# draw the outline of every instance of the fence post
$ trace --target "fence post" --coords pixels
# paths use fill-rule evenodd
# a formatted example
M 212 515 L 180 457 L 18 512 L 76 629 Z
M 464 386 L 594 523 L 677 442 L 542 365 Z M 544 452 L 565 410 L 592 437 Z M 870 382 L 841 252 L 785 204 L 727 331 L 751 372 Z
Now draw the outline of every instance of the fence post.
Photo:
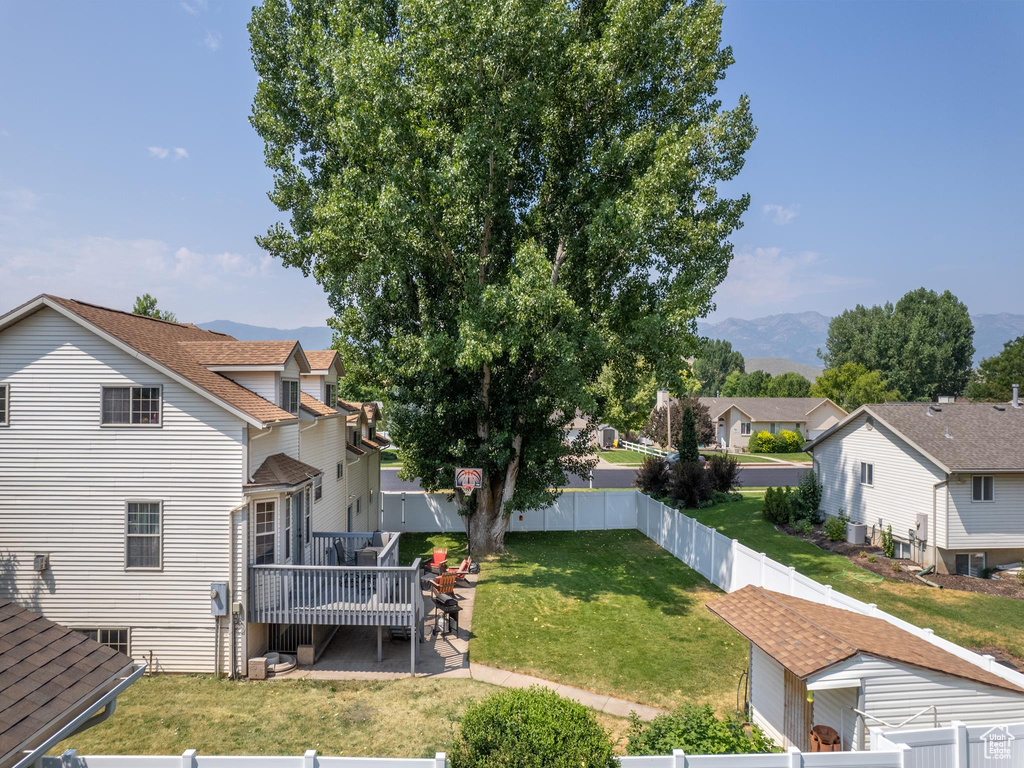
M 968 748 L 967 729 L 965 723 L 955 719 L 951 724 L 954 736 L 954 747 L 953 764 L 954 768 L 968 768 L 969 764 L 968 759 Z
M 732 539 L 730 544 L 731 564 L 729 570 L 729 588 L 727 591 L 731 592 L 737 590 L 736 583 L 737 563 L 737 552 L 739 543 L 737 539 Z
M 680 749 L 673 749 L 672 755 L 673 761 L 673 768 L 686 768 L 687 760 L 684 751 Z
M 765 569 L 766 553 L 761 552 L 763 553 L 759 553 L 760 567 L 760 575 L 759 573 L 760 580 L 758 586 L 763 588 L 765 585 Z
M 802 754 L 799 748 L 795 747 L 791 747 L 788 749 L 789 759 L 789 764 L 790 768 L 802 768 Z
M 899 765 L 903 768 L 912 768 L 909 759 L 912 755 L 912 749 L 909 745 L 904 743 L 897 746 L 899 757 Z
M 182 768 L 193 768 L 196 751 L 195 749 L 186 749 L 181 756 L 181 764 Z
M 436 752 L 435 755 L 435 764 L 434 768 L 446 768 L 447 764 L 446 753 L 444 752 Z
M 68 749 L 61 754 L 60 759 L 62 768 L 75 768 L 78 764 L 77 749 Z M 41 758 L 36 765 L 42 765 L 43 763 Z
M 716 560 L 715 556 L 716 550 L 716 532 L 714 528 L 708 527 L 711 541 L 710 554 L 709 580 L 713 583 L 720 587 L 721 585 L 717 584 L 715 580 L 716 572 Z
M 992 671 L 994 666 L 995 660 L 994 656 L 989 654 L 983 654 L 982 656 L 987 662 L 987 669 L 990 673 Z
M 825 605 L 830 606 L 832 605 L 832 585 L 825 585 Z
M 868 616 L 877 616 L 877 605 L 874 603 L 867 604 L 868 612 Z
M 317 751 L 315 749 L 305 750 L 303 758 L 303 768 L 315 768 Z
M 793 595 L 794 591 L 795 576 L 796 570 L 794 566 L 791 566 L 788 568 L 789 572 L 789 580 L 788 593 L 791 597 Z

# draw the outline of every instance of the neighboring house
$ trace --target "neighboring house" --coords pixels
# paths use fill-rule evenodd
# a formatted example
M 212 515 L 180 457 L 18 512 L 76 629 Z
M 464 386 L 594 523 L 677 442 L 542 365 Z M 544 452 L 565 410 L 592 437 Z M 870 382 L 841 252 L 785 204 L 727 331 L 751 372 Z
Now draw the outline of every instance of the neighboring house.
M 128 656 L 83 634 L 72 631 L 10 601 L 0 601 L 0 768 L 29 768 L 60 741 L 108 719 L 114 712 L 117 697 L 145 672 L 145 665 L 135 665 Z
M 45 294 L 0 317 L 0 595 L 94 636 L 159 671 L 245 671 L 246 660 L 296 636 L 286 618 L 250 623 L 249 581 L 253 567 L 316 561 L 317 532 L 374 531 L 377 527 L 379 444 L 371 440 L 357 444 L 348 422 L 354 409 L 359 425 L 366 416 L 362 406 L 338 403 L 337 389 L 343 366 L 334 351 L 305 352 L 296 341 L 244 342 L 188 324 L 166 322 Z M 216 599 L 211 606 L 211 584 L 221 591 Z
M 958 402 L 952 403 L 895 403 L 864 405 L 806 446 L 813 454 L 814 466 L 823 488 L 821 511 L 832 516 L 843 510 L 853 522 L 866 524 L 869 537 L 877 543 L 883 530 L 891 525 L 898 556 L 936 567 L 940 572 L 979 575 L 985 568 L 1024 560 L 1024 409 L 1014 403 L 1002 404 Z
M 1024 689 L 881 619 L 749 586 L 707 603 L 708 608 L 750 641 L 749 682 L 750 718 L 782 747 L 810 748 L 809 732 L 814 725 L 830 726 L 840 734 L 844 750 L 869 748 L 868 727 L 906 723 L 909 728 L 948 726 L 955 720 L 971 725 L 1024 720 Z
M 607 424 L 598 424 L 591 434 L 590 442 L 594 447 L 609 448 L 613 447 L 619 439 L 619 433 L 617 429 Z M 591 423 L 587 416 L 577 411 L 575 417 L 568 425 L 566 435 L 566 442 L 570 443 L 577 439 L 588 427 Z

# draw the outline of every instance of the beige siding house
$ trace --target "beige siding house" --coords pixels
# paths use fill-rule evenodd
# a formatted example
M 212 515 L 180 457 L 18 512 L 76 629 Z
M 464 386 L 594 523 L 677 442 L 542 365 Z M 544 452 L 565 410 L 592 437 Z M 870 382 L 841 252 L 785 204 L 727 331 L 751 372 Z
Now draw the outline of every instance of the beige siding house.
M 249 574 L 254 563 L 297 564 L 313 559 L 314 532 L 349 532 L 348 406 L 337 402 L 337 382 L 343 371 L 335 351 L 305 353 L 297 342 L 240 342 L 226 335 L 51 296 L 42 296 L 0 317 L 0 595 L 70 627 L 83 630 L 158 671 L 244 672 L 246 654 L 267 651 L 268 626 L 249 621 Z M 359 486 L 367 504 L 377 502 L 380 443 L 371 441 L 361 446 L 365 462 Z M 219 612 L 211 603 L 212 584 L 225 586 Z M 376 514 L 364 515 L 362 531 L 376 531 Z
M 940 572 L 979 574 L 982 569 L 1024 560 L 1024 408 L 1009 404 L 955 402 L 951 403 L 893 403 L 863 406 L 840 423 L 809 443 L 818 477 L 823 486 L 822 511 L 831 516 L 843 511 L 855 522 L 866 524 L 869 537 L 876 541 L 890 524 L 899 555 L 926 565 L 935 565 Z
M 799 431 L 805 438 L 812 439 L 841 421 L 848 413 L 827 398 L 796 398 L 754 397 L 744 398 L 702 397 L 698 400 L 709 409 L 709 414 L 715 427 L 717 443 L 721 447 L 731 451 L 748 451 L 750 438 L 762 430 L 775 434 L 784 430 Z

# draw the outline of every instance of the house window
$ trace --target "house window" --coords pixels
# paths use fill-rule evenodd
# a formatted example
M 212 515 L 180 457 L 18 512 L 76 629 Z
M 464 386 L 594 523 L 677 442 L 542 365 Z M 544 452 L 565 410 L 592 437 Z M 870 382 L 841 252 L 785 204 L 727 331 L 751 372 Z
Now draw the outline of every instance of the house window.
M 322 499 L 323 492 L 322 487 L 322 475 L 318 475 L 314 480 L 313 490 L 313 494 L 314 500 L 318 501 Z
M 9 397 L 9 385 L 5 384 L 0 384 L 0 425 L 8 426 L 9 420 L 8 409 Z
M 344 462 L 338 462 L 336 465 L 336 479 L 341 480 L 344 475 Z
M 860 467 L 860 481 L 862 485 L 873 486 L 873 464 L 869 463 L 861 462 Z
M 265 564 L 273 564 L 275 560 L 275 541 L 276 527 L 275 523 L 276 501 L 271 500 L 257 502 L 255 508 L 255 556 L 254 561 L 256 565 Z
M 357 447 L 361 445 L 362 435 L 358 429 L 353 431 L 353 445 Z
M 124 628 L 117 629 L 107 628 L 76 628 L 74 631 L 78 632 L 93 640 L 114 650 L 130 656 L 129 630 Z
M 770 423 L 770 427 L 769 431 L 773 435 L 777 433 L 777 424 L 775 423 Z
M 287 411 L 293 414 L 298 414 L 300 401 L 299 390 L 299 382 L 294 380 L 284 380 L 282 383 L 282 408 Z
M 160 425 L 161 399 L 161 387 L 102 387 L 102 405 L 101 424 L 106 425 Z
M 160 502 L 128 502 L 126 506 L 126 569 L 159 569 L 161 565 L 162 511 Z
M 740 427 L 740 432 L 741 436 L 749 436 L 751 433 L 751 422 L 741 422 Z
M 964 575 L 980 577 L 986 566 L 986 559 L 984 553 L 958 553 L 955 557 L 955 570 L 957 575 Z
M 325 384 L 325 403 L 333 408 L 337 408 L 337 384 L 329 382 Z
M 972 501 L 977 502 L 990 502 L 994 501 L 994 476 L 990 475 L 976 475 L 972 477 L 973 483 L 973 488 Z
M 356 505 L 356 515 L 357 519 L 360 516 L 361 512 L 361 497 L 357 498 Z
M 303 501 L 304 499 L 303 516 L 304 523 L 303 528 L 303 541 L 305 545 L 309 545 L 311 533 L 311 514 L 312 504 L 311 500 L 312 492 L 312 487 L 307 485 L 304 490 Z
M 286 562 L 290 560 L 292 555 L 292 521 L 299 494 L 294 494 L 287 497 L 286 513 L 284 523 L 284 554 Z

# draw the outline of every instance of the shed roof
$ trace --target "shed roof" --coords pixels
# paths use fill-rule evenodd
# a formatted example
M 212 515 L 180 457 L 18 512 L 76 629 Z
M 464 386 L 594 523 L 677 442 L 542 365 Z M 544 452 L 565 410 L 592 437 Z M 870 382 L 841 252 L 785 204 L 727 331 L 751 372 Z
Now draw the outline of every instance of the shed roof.
M 799 678 L 805 679 L 853 656 L 863 654 L 1021 693 L 1024 689 L 881 619 L 817 603 L 752 586 L 748 586 L 707 603 L 708 608 Z
M 244 487 L 251 489 L 262 487 L 293 486 L 298 485 L 312 478 L 322 474 L 323 471 L 283 453 L 278 453 L 267 457 L 257 470 L 253 474 L 252 481 Z
M 842 426 L 865 414 L 879 420 L 947 472 L 1024 472 L 1024 408 L 1015 408 L 1010 404 L 967 402 L 943 403 L 892 403 L 864 405 L 840 423 L 808 444 L 810 449 L 831 436 Z
M 24 756 L 23 751 L 45 746 L 45 740 L 53 736 L 74 716 L 94 705 L 132 671 L 133 663 L 131 658 L 39 615 L 10 601 L 0 601 L 0 766 L 14 765 Z
M 828 398 L 820 397 L 790 398 L 780 397 L 700 397 L 699 402 L 709 408 L 710 418 L 715 419 L 734 405 L 754 422 L 804 422 L 809 413 L 826 402 L 831 402 Z

